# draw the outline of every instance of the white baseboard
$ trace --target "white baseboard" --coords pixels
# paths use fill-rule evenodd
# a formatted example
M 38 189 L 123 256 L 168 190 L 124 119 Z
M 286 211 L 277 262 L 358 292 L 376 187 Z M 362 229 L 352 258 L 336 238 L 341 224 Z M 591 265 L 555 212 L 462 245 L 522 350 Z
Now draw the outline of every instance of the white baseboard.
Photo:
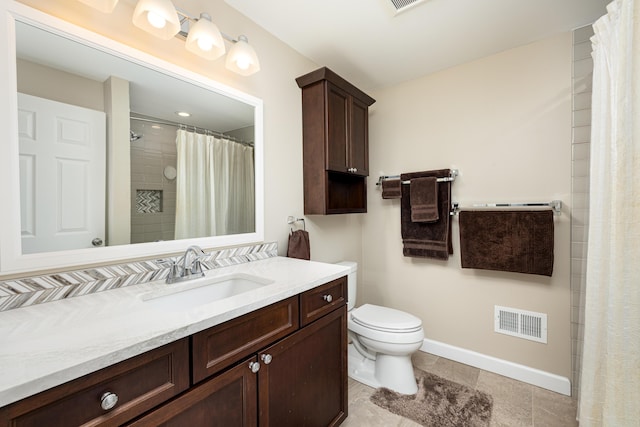
M 560 376 L 523 365 L 518 364 L 451 345 L 428 339 L 424 339 L 424 342 L 420 350 L 429 353 L 488 371 L 553 391 L 564 395 L 571 396 L 571 384 L 568 378 Z

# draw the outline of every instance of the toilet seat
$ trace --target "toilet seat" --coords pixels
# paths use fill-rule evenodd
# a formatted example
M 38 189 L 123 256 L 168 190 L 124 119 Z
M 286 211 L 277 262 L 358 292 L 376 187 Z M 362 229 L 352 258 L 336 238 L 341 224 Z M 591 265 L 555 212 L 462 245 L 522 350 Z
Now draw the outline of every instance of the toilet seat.
M 400 333 L 410 333 L 422 330 L 422 323 L 420 319 L 408 313 L 390 308 L 370 304 L 366 304 L 350 312 L 351 320 L 355 323 L 363 327 L 374 330 L 383 332 Z

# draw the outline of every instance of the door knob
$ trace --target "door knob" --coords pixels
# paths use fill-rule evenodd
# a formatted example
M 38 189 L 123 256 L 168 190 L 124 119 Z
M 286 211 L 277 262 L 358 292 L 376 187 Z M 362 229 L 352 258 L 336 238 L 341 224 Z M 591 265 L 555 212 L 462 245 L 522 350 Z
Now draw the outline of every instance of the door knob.
M 103 240 L 101 238 L 97 237 L 93 239 L 91 243 L 92 243 L 93 246 L 98 247 L 102 246 L 103 244 Z

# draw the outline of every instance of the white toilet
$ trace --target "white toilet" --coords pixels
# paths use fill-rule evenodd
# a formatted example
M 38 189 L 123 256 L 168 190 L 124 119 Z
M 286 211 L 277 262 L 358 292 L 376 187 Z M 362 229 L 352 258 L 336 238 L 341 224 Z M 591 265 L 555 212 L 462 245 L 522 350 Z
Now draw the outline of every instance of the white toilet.
M 355 380 L 375 388 L 384 387 L 405 394 L 416 394 L 417 386 L 410 356 L 423 345 L 424 333 L 420 319 L 406 312 L 370 304 L 355 308 L 357 275 L 357 262 L 342 262 L 338 264 L 350 267 L 348 275 L 348 327 L 350 342 L 348 346 L 348 375 Z

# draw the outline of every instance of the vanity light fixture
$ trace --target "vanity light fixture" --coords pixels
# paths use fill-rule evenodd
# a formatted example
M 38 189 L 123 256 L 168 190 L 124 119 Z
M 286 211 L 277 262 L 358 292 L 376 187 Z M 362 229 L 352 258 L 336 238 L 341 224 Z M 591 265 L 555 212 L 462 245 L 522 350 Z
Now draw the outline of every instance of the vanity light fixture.
M 174 37 L 180 31 L 181 27 L 180 19 L 174 6 L 170 0 L 139 0 L 134 11 L 132 20 L 134 25 L 147 32 L 164 40 L 168 40 Z
M 199 18 L 196 22 L 189 30 L 185 45 L 186 49 L 206 59 L 214 60 L 222 56 L 226 51 L 223 38 L 217 26 L 211 21 L 211 17 L 205 13 L 201 13 Z
M 233 44 L 228 53 L 225 62 L 225 67 L 231 71 L 244 76 L 252 75 L 260 70 L 260 66 L 258 56 L 245 35 L 241 35 L 236 39 L 220 32 L 207 13 L 201 13 L 199 18 L 192 18 L 181 11 L 176 10 L 171 0 L 138 0 L 133 15 L 133 24 L 143 30 L 164 40 L 169 40 L 175 36 L 186 39 L 186 49 L 208 60 L 215 60 L 226 53 L 224 39 Z M 105 13 L 110 13 L 119 0 L 77 0 Z
M 248 44 L 248 40 L 246 36 L 240 35 L 235 43 L 227 55 L 225 63 L 226 68 L 239 74 L 245 76 L 253 74 L 260 70 L 259 60 L 255 51 L 252 46 Z

